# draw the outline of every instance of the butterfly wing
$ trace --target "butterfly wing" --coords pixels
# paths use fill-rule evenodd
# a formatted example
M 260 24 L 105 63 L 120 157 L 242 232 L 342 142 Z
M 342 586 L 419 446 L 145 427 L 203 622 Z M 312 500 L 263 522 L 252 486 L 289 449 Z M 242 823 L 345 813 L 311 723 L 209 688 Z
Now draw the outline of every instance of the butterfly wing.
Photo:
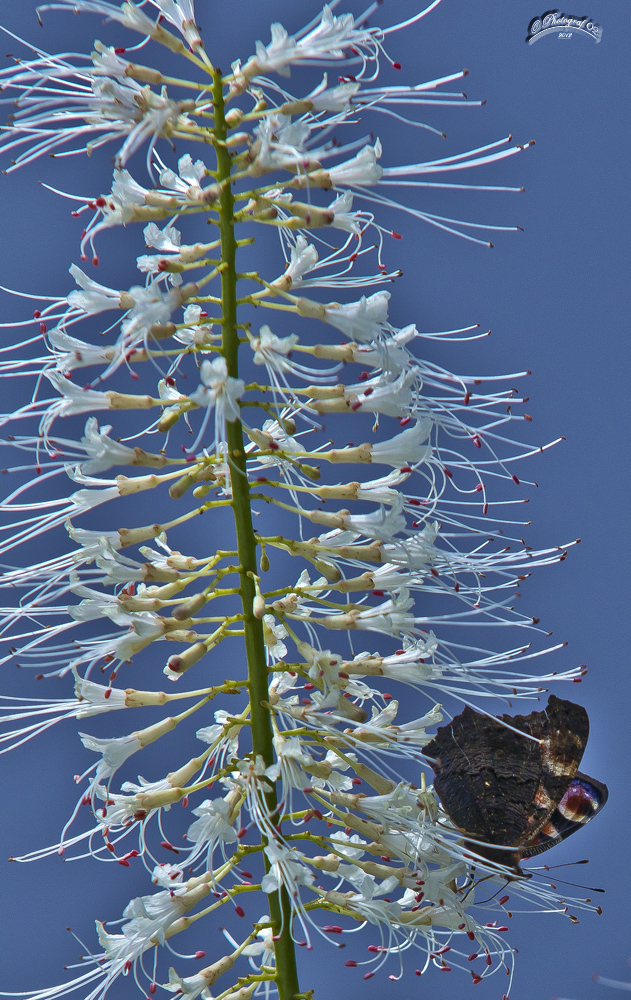
M 587 714 L 581 706 L 551 696 L 547 709 L 524 716 L 503 716 L 501 720 L 479 714 L 468 707 L 447 726 L 439 728 L 435 738 L 425 748 L 425 755 L 434 758 L 432 765 L 435 772 L 434 787 L 447 814 L 469 839 L 484 842 L 468 844 L 473 850 L 490 860 L 516 865 L 548 822 L 565 795 L 575 775 L 587 741 L 589 726 Z M 505 850 L 496 850 L 484 844 L 514 849 L 512 853 Z
M 605 784 L 577 771 L 564 796 L 543 827 L 526 848 L 520 851 L 520 857 L 527 858 L 540 854 L 559 843 L 590 821 L 604 807 L 608 797 L 608 790 Z

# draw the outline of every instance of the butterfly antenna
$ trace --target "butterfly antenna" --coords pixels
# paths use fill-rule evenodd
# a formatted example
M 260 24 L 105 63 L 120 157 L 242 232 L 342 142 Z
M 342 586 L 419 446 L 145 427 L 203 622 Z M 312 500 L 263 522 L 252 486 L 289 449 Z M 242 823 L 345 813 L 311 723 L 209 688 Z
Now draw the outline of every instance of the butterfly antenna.
M 605 893 L 607 890 L 596 887 L 591 887 L 558 879 L 554 881 L 565 885 L 582 889 L 591 892 Z M 537 876 L 543 878 L 547 877 L 536 870 L 529 870 L 533 876 Z M 548 884 L 554 889 L 556 889 L 556 884 L 551 882 Z

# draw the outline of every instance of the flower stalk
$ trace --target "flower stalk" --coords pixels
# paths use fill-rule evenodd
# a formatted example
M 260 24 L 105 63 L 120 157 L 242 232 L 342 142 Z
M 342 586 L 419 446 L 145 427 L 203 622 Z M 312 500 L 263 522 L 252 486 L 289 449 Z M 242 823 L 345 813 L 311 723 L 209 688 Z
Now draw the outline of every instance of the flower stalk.
M 274 764 L 273 734 L 268 703 L 268 676 L 262 619 L 253 613 L 256 594 L 254 581 L 257 573 L 257 545 L 252 520 L 250 489 L 242 424 L 240 419 L 227 422 L 227 458 L 231 468 L 232 500 L 239 561 L 240 593 L 243 611 L 245 652 L 248 666 L 248 689 L 250 698 L 252 750 L 255 757 L 261 757 L 268 768 Z M 214 130 L 217 165 L 216 177 L 220 190 L 218 201 L 222 269 L 221 278 L 222 349 L 229 377 L 239 379 L 238 357 L 240 342 L 237 315 L 237 274 L 234 201 L 232 186 L 232 160 L 227 142 L 228 132 L 225 115 L 224 87 L 221 71 L 215 70 L 213 86 Z M 280 1000 L 293 1000 L 298 996 L 299 987 L 295 948 L 292 933 L 292 909 L 285 886 L 267 895 L 274 941 L 275 980 Z M 262 788 L 268 814 L 280 823 L 275 785 L 270 783 Z M 268 845 L 268 837 L 263 835 L 261 841 L 263 847 Z M 265 868 L 269 873 L 270 864 L 266 855 Z

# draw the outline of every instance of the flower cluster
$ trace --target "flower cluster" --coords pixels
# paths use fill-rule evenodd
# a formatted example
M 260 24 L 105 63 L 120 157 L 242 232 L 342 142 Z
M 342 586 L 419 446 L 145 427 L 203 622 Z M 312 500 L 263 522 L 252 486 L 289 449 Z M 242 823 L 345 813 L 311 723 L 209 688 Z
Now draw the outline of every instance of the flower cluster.
M 98 760 L 79 778 L 80 796 L 59 841 L 22 858 L 91 855 L 127 866 L 140 856 L 156 889 L 130 901 L 117 934 L 98 925 L 100 947 L 76 979 L 36 996 L 57 997 L 76 987 L 94 1000 L 132 970 L 143 990 L 236 1000 L 274 991 L 284 1000 L 299 994 L 295 947 L 369 924 L 375 935 L 365 960 L 348 959 L 368 980 L 390 960 L 399 979 L 404 952 L 415 949 L 417 971 L 461 967 L 476 981 L 513 967 L 504 924 L 509 896 L 487 891 L 507 878 L 506 869 L 472 856 L 425 782 L 423 753 L 447 696 L 478 705 L 490 696 L 533 698 L 550 679 L 580 680 L 580 670 L 535 676 L 528 665 L 544 651 L 526 639 L 500 651 L 461 637 L 467 628 L 541 630 L 514 606 L 515 590 L 534 568 L 564 559 L 565 546 L 533 551 L 503 511 L 519 501 L 516 466 L 535 450 L 513 439 L 510 427 L 525 418 L 516 389 L 453 373 L 418 355 L 423 340 L 469 340 L 481 336 L 476 327 L 431 333 L 392 324 L 389 288 L 397 274 L 383 262 L 385 237 L 398 235 L 378 222 L 380 211 L 396 209 L 474 242 L 466 224 L 393 199 L 392 188 L 464 187 L 444 177 L 524 150 L 509 139 L 440 159 L 382 167 L 380 140 L 338 141 L 334 130 L 368 113 L 395 115 L 409 126 L 438 132 L 416 117 L 423 106 L 473 103 L 449 89 L 465 72 L 414 85 L 377 85 L 388 36 L 423 17 L 383 30 L 328 7 L 294 37 L 274 23 L 271 42 L 222 76 L 204 47 L 191 0 L 152 0 L 143 6 L 99 0 L 60 0 L 38 8 L 99 13 L 141 36 L 139 45 L 55 56 L 37 49 L 0 76 L 4 99 L 15 106 L 0 142 L 14 169 L 38 157 L 94 153 L 109 142 L 115 149 L 111 189 L 88 200 L 75 195 L 76 215 L 86 218 L 81 256 L 98 264 L 97 240 L 108 229 L 142 224 L 146 249 L 130 287 L 108 287 L 72 263 L 73 287 L 35 312 L 36 332 L 2 352 L 1 373 L 30 385 L 23 406 L 0 416 L 18 482 L 0 506 L 7 519 L 0 538 L 2 555 L 57 531 L 67 539 L 61 555 L 7 565 L 3 582 L 20 601 L 2 611 L 6 656 L 48 678 L 74 678 L 74 698 L 3 700 L 6 747 L 17 746 L 62 719 L 164 706 L 161 720 L 111 739 L 79 734 Z M 161 976 L 151 954 L 203 917 L 232 908 L 240 917 L 249 893 L 264 893 L 252 929 L 238 940 L 226 930 L 226 953 L 190 976 L 180 967 Z M 119 781 L 127 760 L 195 715 L 198 742 L 159 780 Z M 244 268 L 259 226 L 279 236 L 286 266 L 266 275 Z M 513 878 L 511 893 L 524 906 L 568 912 L 553 886 Z M 150 40 L 185 61 L 191 81 L 131 60 Z M 303 98 L 287 91 L 288 77 L 303 64 L 334 70 Z M 193 808 L 184 846 L 175 850 L 165 831 L 168 810 L 178 801 Z M 129 686 L 147 647 L 166 692 Z M 396 681 L 427 700 L 420 711 L 387 693 Z M 146 149 L 147 187 L 132 174 L 140 148 Z M 224 680 L 217 647 L 229 649 L 234 675 Z M 82 418 L 76 436 L 64 436 L 64 420 Z M 214 698 L 229 705 L 207 715 Z

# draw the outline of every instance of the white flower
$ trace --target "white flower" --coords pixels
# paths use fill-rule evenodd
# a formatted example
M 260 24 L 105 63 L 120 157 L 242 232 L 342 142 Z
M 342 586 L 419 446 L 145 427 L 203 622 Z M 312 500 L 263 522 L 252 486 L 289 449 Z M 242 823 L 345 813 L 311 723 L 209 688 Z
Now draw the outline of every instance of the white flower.
M 277 623 L 273 615 L 269 614 L 263 615 L 264 640 L 267 651 L 274 661 L 280 660 L 287 654 L 287 648 L 283 641 L 288 635 L 287 629 L 281 623 Z
M 377 139 L 374 146 L 366 146 L 356 154 L 354 158 L 343 163 L 332 166 L 327 171 L 335 186 L 352 185 L 372 185 L 378 183 L 383 174 L 383 170 L 377 162 L 382 153 L 381 142 Z
M 82 742 L 86 749 L 102 754 L 102 759 L 98 763 L 94 780 L 94 785 L 100 785 L 103 781 L 107 781 L 129 757 L 142 748 L 142 744 L 137 733 L 117 738 L 99 738 L 83 733 L 79 733 Z
M 361 343 L 371 343 L 379 338 L 388 322 L 388 304 L 390 297 L 390 293 L 385 291 L 379 291 L 367 297 L 363 296 L 360 300 L 348 303 L 327 305 L 325 309 L 325 321 L 339 330 L 346 336 Z
M 381 632 L 395 636 L 399 636 L 403 633 L 408 632 L 414 627 L 414 616 L 408 613 L 414 605 L 414 600 L 409 596 L 409 592 L 403 587 L 400 594 L 394 598 L 388 600 L 377 606 L 361 611 L 355 620 L 355 628 Z
M 78 414 L 84 414 L 92 411 L 109 410 L 111 401 L 107 394 L 95 390 L 82 388 L 63 376 L 60 372 L 52 371 L 45 371 L 44 375 L 58 392 L 62 398 L 52 402 L 42 418 L 40 426 L 41 433 L 46 437 L 56 417 L 65 417 Z
M 265 365 L 277 371 L 289 370 L 285 360 L 298 341 L 298 337 L 294 334 L 284 338 L 278 338 L 267 325 L 260 327 L 259 337 L 251 340 L 250 345 L 254 353 L 254 363 L 258 365 Z
M 201 38 L 195 23 L 194 0 L 151 0 L 152 4 L 163 14 L 165 18 L 181 32 L 191 48 L 201 44 Z
M 206 166 L 201 159 L 194 161 L 188 152 L 178 159 L 178 174 L 166 167 L 160 172 L 160 182 L 163 188 L 170 192 L 174 192 L 194 201 L 199 200 L 202 194 L 201 181 L 206 175 Z
M 72 308 L 89 315 L 93 315 L 102 311 L 114 308 L 120 308 L 120 291 L 112 289 L 100 284 L 87 276 L 77 265 L 72 264 L 69 269 L 72 276 L 83 291 L 72 290 L 67 297 L 67 302 Z
M 332 228 L 343 230 L 358 236 L 361 234 L 361 213 L 357 211 L 351 211 L 353 198 L 352 192 L 346 191 L 341 194 L 328 206 L 327 210 L 333 213 L 333 218 L 330 224 Z M 343 328 L 334 323 L 327 316 L 327 321 L 341 329 Z
M 357 94 L 360 88 L 360 82 L 344 82 L 327 88 L 327 75 L 324 73 L 323 81 L 304 99 L 310 103 L 315 112 L 324 111 L 338 113 L 349 111 L 351 107 L 353 97 Z
M 397 494 L 390 509 L 384 511 L 383 507 L 372 513 L 363 515 L 359 514 L 345 516 L 344 520 L 346 529 L 373 539 L 389 542 L 406 527 L 406 520 L 403 510 L 404 499 L 401 494 Z M 405 542 L 400 543 L 405 546 Z
M 228 421 L 239 420 L 240 412 L 238 401 L 244 392 L 245 384 L 244 380 L 228 376 L 226 359 L 220 356 L 212 361 L 206 360 L 202 363 L 201 372 L 202 385 L 190 395 L 191 399 L 199 405 L 211 409 L 216 406 L 221 407 L 224 419 Z
M 134 450 L 110 438 L 112 425 L 99 426 L 97 417 L 89 417 L 85 424 L 84 433 L 80 443 L 85 450 L 88 457 L 86 461 L 81 461 L 79 468 L 80 472 L 87 475 L 95 475 L 118 465 L 128 465 L 132 464 L 135 454 Z
M 346 49 L 353 46 L 362 47 L 370 40 L 370 29 L 356 28 L 353 15 L 347 14 L 337 18 L 333 15 L 329 6 L 325 4 L 318 24 L 301 38 L 290 36 L 281 24 L 276 22 L 271 25 L 271 41 L 267 47 L 258 40 L 256 44 L 256 56 L 251 58 L 242 71 L 243 75 L 250 78 L 262 73 L 276 72 L 287 78 L 290 74 L 290 67 L 302 61 L 317 60 L 339 60 L 343 58 Z
M 74 670 L 75 678 L 75 695 L 81 707 L 77 713 L 77 718 L 84 718 L 103 713 L 126 708 L 126 695 L 124 691 L 110 686 L 101 685 L 81 677 Z
M 417 420 L 413 425 L 391 439 L 375 443 L 371 447 L 371 462 L 389 465 L 395 467 L 416 466 L 428 460 L 432 452 L 431 444 L 424 444 L 433 428 L 430 419 Z
M 315 880 L 315 874 L 305 865 L 306 857 L 295 848 L 288 848 L 273 839 L 265 848 L 265 853 L 271 865 L 269 872 L 261 880 L 261 889 L 268 894 L 279 890 L 283 887 L 287 889 L 291 898 L 300 885 L 310 886 Z
M 199 806 L 192 810 L 193 814 L 198 817 L 189 827 L 186 835 L 188 840 L 196 843 L 198 850 L 204 848 L 208 845 L 208 854 L 211 859 L 216 843 L 233 843 L 237 841 L 237 834 L 231 821 L 231 817 L 234 810 L 234 793 L 230 792 L 226 797 L 213 800 L 207 799 L 201 802 Z

